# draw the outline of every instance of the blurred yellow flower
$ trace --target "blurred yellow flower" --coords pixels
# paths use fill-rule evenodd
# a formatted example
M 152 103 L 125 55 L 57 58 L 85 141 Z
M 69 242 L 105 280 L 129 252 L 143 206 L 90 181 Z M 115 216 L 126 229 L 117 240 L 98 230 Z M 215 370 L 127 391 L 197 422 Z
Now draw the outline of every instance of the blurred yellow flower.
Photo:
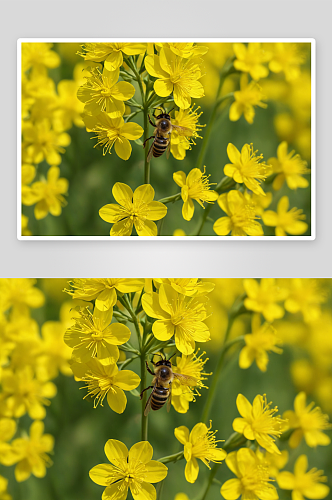
M 281 472 L 277 477 L 277 481 L 280 488 L 286 490 L 292 490 L 292 500 L 304 500 L 304 498 L 315 499 L 322 499 L 328 496 L 330 489 L 327 485 L 321 484 L 322 482 L 326 482 L 327 478 L 323 475 L 323 471 L 320 471 L 314 468 L 307 472 L 308 466 L 308 461 L 307 456 L 303 454 L 297 458 L 294 467 L 294 474 L 286 471 Z
M 296 235 L 300 235 L 306 232 L 308 228 L 308 224 L 303 221 L 306 217 L 302 210 L 295 207 L 289 210 L 289 199 L 287 196 L 283 196 L 278 203 L 277 212 L 269 210 L 263 213 L 262 218 L 265 225 L 268 226 L 276 227 L 275 232 L 275 236 L 286 236 L 287 234 Z
M 137 140 L 143 135 L 143 128 L 139 125 L 133 122 L 126 122 L 125 124 L 123 117 L 111 118 L 105 111 L 96 116 L 84 115 L 82 116 L 88 132 L 95 132 L 97 135 L 92 139 L 98 139 L 97 144 L 93 147 L 101 147 L 104 155 L 111 152 L 113 145 L 116 153 L 121 159 L 128 160 L 131 155 L 132 149 L 129 140 Z
M 277 302 L 285 300 L 287 297 L 289 292 L 286 288 L 282 288 L 277 285 L 275 278 L 262 278 L 259 284 L 255 279 L 249 278 L 244 280 L 244 287 L 247 294 L 247 298 L 245 298 L 244 303 L 246 309 L 256 312 L 261 313 L 268 322 L 273 322 L 274 319 L 278 319 L 284 317 L 284 309 Z
M 270 479 L 269 467 L 261 462 L 252 450 L 247 448 L 242 448 L 236 451 L 229 453 L 226 458 L 226 463 L 229 469 L 236 475 L 237 479 L 230 479 L 223 484 L 220 491 L 221 495 L 227 500 L 235 500 L 241 496 L 242 499 L 259 500 L 276 500 L 279 498 L 276 488 L 270 483 L 273 479 Z
M 10 368 L 4 369 L 2 380 L 2 392 L 0 396 L 0 403 L 3 416 L 18 418 L 28 413 L 32 419 L 43 419 L 46 415 L 46 411 L 43 405 L 50 405 L 50 401 L 45 398 L 52 398 L 56 395 L 57 389 L 55 385 L 51 382 L 46 382 L 40 381 L 34 377 L 33 369 L 28 365 L 13 372 Z
M 279 416 L 273 416 L 278 411 L 277 407 L 270 409 L 271 403 L 267 403 L 266 395 L 258 395 L 255 397 L 252 406 L 250 403 L 241 393 L 237 397 L 236 404 L 239 412 L 243 418 L 236 418 L 233 422 L 233 430 L 243 435 L 250 440 L 256 440 L 260 446 L 270 453 L 274 453 L 281 454 L 275 442 L 275 438 L 280 436 L 282 434 L 284 425 L 287 422 Z
M 147 43 L 86 43 L 82 45 L 82 52 L 78 53 L 87 61 L 104 62 L 104 67 L 109 71 L 114 71 L 120 67 L 123 63 L 123 54 L 126 56 L 141 54 L 145 52 L 147 47 Z
M 50 121 L 48 119 L 44 119 L 36 123 L 28 122 L 25 123 L 22 129 L 23 137 L 22 151 L 23 161 L 30 163 L 38 164 L 44 160 L 50 165 L 58 165 L 61 163 L 62 159 L 59 153 L 65 153 L 64 147 L 68 146 L 71 141 L 70 135 L 64 132 L 59 133 L 52 129 Z
M 211 282 L 204 281 L 197 278 L 154 278 L 153 281 L 156 287 L 159 288 L 161 284 L 165 283 L 170 285 L 178 292 L 183 295 L 190 296 L 196 296 L 212 292 L 215 286 L 215 284 Z
M 12 446 L 7 442 L 12 439 L 15 434 L 17 429 L 17 425 L 15 420 L 7 418 L 0 418 L 0 462 L 2 465 L 11 466 L 15 461 L 15 457 L 13 453 Z
M 280 339 L 276 336 L 276 332 L 272 325 L 268 323 L 264 323 L 261 327 L 260 320 L 260 315 L 256 313 L 252 317 L 252 333 L 244 335 L 246 346 L 242 348 L 239 358 L 239 366 L 243 369 L 249 368 L 252 364 L 254 360 L 259 368 L 264 373 L 267 369 L 267 365 L 269 360 L 268 356 L 268 352 L 274 352 L 281 354 L 283 350 L 276 346 L 282 343 Z
M 39 220 L 45 218 L 50 213 L 54 216 L 60 216 L 62 212 L 62 208 L 68 203 L 63 195 L 67 195 L 69 183 L 67 179 L 60 176 L 60 169 L 56 165 L 48 169 L 47 178 L 33 183 L 31 186 L 29 196 L 26 192 L 25 198 L 21 201 L 28 206 L 35 204 L 34 213 L 36 219 Z
M 168 470 L 166 466 L 158 461 L 152 460 L 153 453 L 153 449 L 150 443 L 146 441 L 142 441 L 133 445 L 129 451 L 125 445 L 121 442 L 113 439 L 109 439 L 106 444 L 104 449 L 107 457 L 111 464 L 104 464 L 98 465 L 92 468 L 89 473 L 91 479 L 97 484 L 106 487 L 102 496 L 103 500 L 126 500 L 129 488 L 135 500 L 156 500 L 156 491 L 151 483 L 156 483 L 162 481 L 167 475 Z
M 195 109 L 193 105 L 191 108 L 175 110 L 175 115 L 172 119 L 172 124 L 188 129 L 183 132 L 173 128 L 171 137 L 170 150 L 173 156 L 178 160 L 183 160 L 186 155 L 186 151 L 191 149 L 191 146 L 196 144 L 194 140 L 202 137 L 198 134 L 204 126 L 199 124 L 198 120 L 202 113 L 198 113 L 199 106 Z
M 85 84 L 78 89 L 77 93 L 77 97 L 81 102 L 85 103 L 84 110 L 88 115 L 97 115 L 104 110 L 110 118 L 117 118 L 122 116 L 125 111 L 125 106 L 124 102 L 132 98 L 135 93 L 135 89 L 133 85 L 127 82 L 122 81 L 118 81 L 119 77 L 119 69 L 113 71 L 109 71 L 104 68 L 102 72 L 97 68 L 93 68 L 86 80 Z
M 143 308 L 147 315 L 153 318 L 157 318 L 152 327 L 153 334 L 158 340 L 165 341 L 171 339 L 175 334 L 175 343 L 178 350 L 185 355 L 193 354 L 195 347 L 195 342 L 207 342 L 210 338 L 210 333 L 208 327 L 203 322 L 207 316 L 206 307 L 207 297 L 201 296 L 192 298 L 183 296 L 176 291 L 168 284 L 160 285 L 159 294 L 155 293 L 144 294 L 142 300 Z
M 75 376 L 87 384 L 84 388 L 88 389 L 88 392 L 84 398 L 91 396 L 94 400 L 94 409 L 99 405 L 103 406 L 103 401 L 106 396 L 108 404 L 112 410 L 119 414 L 124 412 L 127 403 L 127 399 L 124 391 L 130 391 L 136 388 L 140 383 L 140 377 L 132 371 L 128 370 L 123 370 L 119 371 L 116 364 L 109 364 L 104 366 L 96 359 L 92 359 L 86 363 L 74 363 L 70 366 Z
M 190 107 L 191 103 L 191 98 L 200 98 L 204 96 L 204 89 L 202 85 L 198 80 L 201 78 L 202 74 L 200 66 L 202 59 L 196 58 L 184 59 L 176 55 L 168 47 L 163 47 L 160 52 L 160 55 L 150 55 L 145 58 L 145 65 L 146 69 L 150 75 L 157 78 L 154 84 L 154 89 L 157 95 L 161 97 L 168 97 L 173 91 L 174 101 L 177 106 L 182 109 L 186 109 Z
M 242 147 L 241 154 L 239 150 L 230 142 L 227 147 L 227 153 L 229 158 L 232 163 L 230 164 L 226 164 L 224 168 L 224 174 L 229 177 L 233 178 L 236 183 L 244 183 L 248 189 L 261 196 L 265 196 L 265 193 L 260 185 L 261 181 L 266 179 L 272 172 L 272 167 L 262 162 L 259 161 L 263 159 L 263 154 L 256 156 L 257 150 L 253 151 L 253 145 L 246 144 Z
M 305 392 L 300 392 L 296 397 L 294 403 L 294 411 L 290 410 L 284 412 L 283 417 L 288 420 L 288 428 L 295 429 L 289 440 L 289 445 L 291 448 L 295 448 L 299 446 L 303 436 L 307 445 L 311 447 L 315 447 L 319 445 L 328 446 L 331 442 L 330 437 L 322 431 L 327 430 L 332 428 L 332 426 L 328 421 L 328 415 L 322 414 L 320 407 L 314 407 L 315 403 L 313 402 L 306 406 L 306 396 Z
M 32 234 L 31 230 L 29 230 L 28 225 L 28 217 L 23 214 L 21 216 L 21 235 L 24 236 L 31 236 Z
M 211 431 L 212 422 L 210 420 L 210 427 L 208 427 L 203 423 L 197 423 L 193 428 L 190 433 L 188 428 L 184 426 L 177 427 L 174 431 L 175 436 L 184 446 L 184 456 L 187 462 L 185 469 L 185 474 L 186 480 L 190 483 L 194 483 L 198 477 L 199 467 L 197 459 L 199 459 L 210 469 L 209 462 L 221 463 L 225 458 L 227 454 L 223 449 L 217 447 L 218 442 L 215 438 L 216 431 Z
M 159 51 L 162 47 L 166 47 L 170 49 L 173 53 L 180 57 L 184 58 L 188 58 L 200 55 L 206 54 L 209 50 L 207 46 L 198 45 L 193 42 L 187 42 L 183 43 L 179 42 L 173 43 L 157 43 L 155 44 Z
M 150 184 L 145 184 L 140 186 L 133 192 L 128 185 L 119 182 L 113 185 L 112 192 L 113 196 L 119 205 L 113 204 L 108 204 L 102 207 L 99 211 L 100 217 L 105 221 L 114 224 L 110 232 L 110 236 L 131 236 L 133 227 L 135 227 L 138 236 L 157 236 L 157 226 L 153 221 L 159 220 L 165 217 L 167 212 L 167 207 L 162 203 L 157 201 L 153 201 L 155 192 Z
M 254 119 L 255 113 L 254 106 L 259 106 L 262 108 L 266 108 L 267 104 L 261 101 L 262 99 L 266 99 L 262 92 L 261 87 L 255 81 L 251 81 L 248 85 L 248 77 L 245 73 L 241 75 L 240 82 L 240 90 L 234 92 L 235 101 L 231 104 L 229 112 L 229 118 L 231 121 L 235 121 L 239 120 L 243 113 L 245 120 L 250 124 L 252 124 Z
M 264 451 L 257 447 L 256 454 L 257 458 L 258 458 L 262 465 L 264 467 L 268 466 L 269 472 L 269 476 L 275 478 L 278 476 L 280 470 L 284 468 L 288 461 L 289 456 L 289 452 L 287 450 L 283 450 L 280 454 L 271 453 Z
M 260 195 L 256 194 L 249 190 L 245 190 L 244 196 L 250 203 L 255 205 L 255 213 L 261 217 L 264 212 L 265 209 L 268 208 L 272 201 L 273 196 L 271 192 L 269 192 L 265 193 L 265 196 Z
M 12 496 L 7 492 L 8 481 L 9 480 L 4 477 L 0 475 L 0 500 L 12 500 Z M 178 500 L 187 500 L 185 499 L 181 499 L 181 498 Z
M 46 68 L 56 68 L 61 62 L 60 58 L 58 54 L 52 50 L 53 43 L 30 43 L 22 43 L 22 71 L 24 72 L 32 68 L 38 71 L 42 71 Z
M 181 187 L 181 194 L 183 202 L 182 215 L 185 220 L 190 221 L 194 214 L 194 205 L 193 200 L 197 201 L 204 209 L 204 202 L 212 203 L 218 199 L 218 193 L 214 191 L 210 190 L 209 176 L 205 175 L 205 166 L 203 172 L 197 168 L 192 169 L 188 175 L 181 171 L 173 173 L 173 178 L 177 185 Z
M 301 48 L 301 44 L 297 43 L 275 43 L 272 51 L 272 55 L 271 59 L 269 63 L 269 68 L 272 72 L 277 73 L 284 72 L 286 80 L 289 81 L 293 80 L 299 77 L 301 72 L 300 66 L 305 62 L 305 56 Z
M 113 315 L 113 309 L 111 308 L 105 311 L 101 311 L 95 307 L 93 313 L 88 309 L 80 309 L 80 317 L 75 319 L 75 324 L 65 331 L 64 339 L 65 343 L 73 349 L 72 356 L 75 361 L 83 363 L 87 362 L 96 357 L 102 364 L 106 365 L 116 363 L 119 357 L 119 350 L 117 346 L 125 343 L 129 340 L 131 333 L 128 327 L 119 323 L 111 323 Z
M 49 434 L 44 434 L 44 424 L 40 421 L 34 421 L 30 427 L 30 437 L 17 438 L 12 443 L 14 452 L 17 456 L 16 462 L 18 462 L 15 468 L 15 477 L 18 482 L 26 481 L 30 477 L 31 473 L 38 478 L 44 477 L 46 474 L 46 467 L 52 466 L 52 462 L 47 453 L 52 452 L 54 444 L 54 438 Z
M 186 234 L 184 230 L 180 229 L 176 229 L 173 233 L 173 236 L 186 236 Z
M 302 312 L 305 323 L 309 323 L 319 318 L 321 314 L 321 304 L 327 301 L 327 291 L 320 284 L 319 280 L 308 278 L 305 279 L 301 278 L 292 278 L 290 282 L 289 295 L 285 303 L 285 309 L 289 312 L 293 314 L 300 312 Z
M 278 190 L 283 186 L 285 179 L 289 189 L 305 188 L 309 186 L 309 181 L 301 176 L 310 173 L 310 171 L 307 167 L 307 163 L 301 159 L 300 155 L 296 154 L 294 157 L 294 150 L 289 153 L 287 153 L 288 146 L 286 141 L 284 141 L 278 146 L 277 153 L 277 158 L 273 157 L 268 159 L 268 163 L 272 166 L 274 173 L 278 174 L 273 182 L 273 189 Z
M 248 72 L 254 80 L 258 80 L 264 78 L 268 75 L 269 71 L 267 67 L 262 64 L 270 59 L 271 55 L 270 53 L 262 48 L 261 43 L 249 43 L 247 46 L 242 43 L 235 43 L 233 46 L 236 57 L 236 59 L 234 62 L 234 67 L 238 70 L 244 72 Z
M 213 229 L 217 235 L 223 236 L 227 235 L 231 232 L 231 236 L 263 236 L 263 228 L 257 220 L 255 206 L 252 202 L 247 201 L 243 194 L 236 190 L 234 190 L 227 193 L 221 194 L 218 199 L 218 203 L 220 207 L 227 215 L 227 217 L 220 217 L 214 224 Z
M 30 278 L 0 278 L 0 296 L 1 308 L 5 311 L 12 307 L 22 313 L 27 313 L 29 308 L 38 308 L 44 305 L 45 299 L 44 295 L 41 290 L 35 287 L 36 279 Z

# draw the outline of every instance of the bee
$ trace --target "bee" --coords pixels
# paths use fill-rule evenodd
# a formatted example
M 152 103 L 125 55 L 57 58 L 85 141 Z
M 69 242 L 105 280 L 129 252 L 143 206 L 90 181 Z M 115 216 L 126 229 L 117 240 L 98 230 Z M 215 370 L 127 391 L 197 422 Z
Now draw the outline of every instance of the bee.
M 153 113 L 156 123 L 153 123 L 149 114 L 148 117 L 149 121 L 152 126 L 155 127 L 154 134 L 148 138 L 144 141 L 143 145 L 144 149 L 146 144 L 152 137 L 154 139 L 148 153 L 147 160 L 149 163 L 152 157 L 152 156 L 156 158 L 160 156 L 167 150 L 166 157 L 169 158 L 170 146 L 171 134 L 172 130 L 176 130 L 181 136 L 192 136 L 192 131 L 188 128 L 182 127 L 172 124 L 170 114 L 166 112 L 161 108 L 163 112 L 157 116 Z
M 154 411 L 161 409 L 167 401 L 167 411 L 170 411 L 171 401 L 171 385 L 174 379 L 178 380 L 182 384 L 189 386 L 197 386 L 197 380 L 193 377 L 173 372 L 170 357 L 168 360 L 160 354 L 158 354 L 162 359 L 156 363 L 151 361 L 154 366 L 154 372 L 150 370 L 147 360 L 146 364 L 148 372 L 154 376 L 152 383 L 153 384 L 142 391 L 140 395 L 141 400 L 143 396 L 143 393 L 147 390 L 152 389 L 151 393 L 146 404 L 144 412 L 145 417 L 149 413 L 151 409 Z

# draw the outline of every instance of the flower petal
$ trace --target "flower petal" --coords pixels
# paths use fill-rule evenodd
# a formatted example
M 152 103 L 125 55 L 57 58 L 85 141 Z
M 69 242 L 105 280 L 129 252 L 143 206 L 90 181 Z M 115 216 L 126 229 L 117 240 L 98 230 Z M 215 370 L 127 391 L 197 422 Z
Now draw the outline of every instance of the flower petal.
M 115 200 L 122 206 L 130 210 L 132 206 L 133 194 L 131 188 L 127 185 L 123 183 L 119 182 L 115 183 L 112 189 L 112 193 Z
M 133 445 L 129 451 L 129 463 L 132 462 L 140 462 L 144 464 L 146 464 L 150 461 L 151 461 L 153 454 L 153 449 L 151 445 L 148 441 L 142 441 Z
M 107 486 L 109 483 L 109 479 L 112 475 L 113 469 L 112 465 L 108 464 L 101 464 L 94 467 L 89 471 L 89 475 L 93 482 L 94 482 L 99 485 L 103 486 Z
M 185 445 L 188 441 L 189 443 L 189 429 L 185 426 L 181 426 L 174 429 L 174 434 L 175 436 L 181 444 Z
M 133 196 L 133 202 L 134 204 L 138 204 L 141 202 L 148 204 L 153 200 L 155 192 L 153 188 L 150 184 L 143 184 L 136 189 Z
M 198 476 L 199 471 L 199 467 L 197 461 L 195 457 L 192 457 L 187 463 L 185 469 L 185 474 L 186 480 L 190 483 L 194 483 L 196 480 Z
M 105 445 L 104 450 L 107 457 L 110 462 L 117 466 L 119 462 L 127 462 L 128 453 L 128 449 L 127 448 L 123 443 L 117 440 L 111 439 L 109 439 Z
M 126 395 L 125 394 L 122 389 L 114 386 L 108 391 L 107 396 L 107 401 L 111 409 L 115 412 L 119 414 L 123 413 L 126 407 L 127 401 Z
M 158 461 L 152 460 L 146 464 L 146 470 L 147 470 L 144 474 L 144 479 L 149 483 L 155 483 L 161 481 L 166 477 L 168 472 L 168 468 L 162 463 Z
M 142 302 L 143 308 L 147 315 L 153 318 L 162 319 L 169 319 L 169 314 L 162 309 L 159 302 L 159 295 L 155 292 L 150 293 L 152 294 L 144 294 L 142 298 Z
M 119 137 L 115 142 L 115 146 L 114 146 L 116 154 L 122 159 L 127 161 L 130 157 L 132 149 L 130 142 L 123 136 L 124 137 Z
M 179 187 L 183 187 L 186 183 L 186 175 L 183 171 L 180 171 L 173 173 L 173 179 Z
M 165 341 L 170 339 L 174 334 L 174 326 L 170 320 L 169 319 L 167 320 L 158 320 L 153 324 L 152 329 L 154 335 L 158 340 Z

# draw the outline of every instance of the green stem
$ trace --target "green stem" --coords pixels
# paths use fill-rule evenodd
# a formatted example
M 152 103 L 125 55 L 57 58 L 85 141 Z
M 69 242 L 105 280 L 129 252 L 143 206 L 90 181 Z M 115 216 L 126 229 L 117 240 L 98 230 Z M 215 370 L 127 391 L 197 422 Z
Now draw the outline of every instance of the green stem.
M 211 470 L 208 481 L 206 486 L 202 498 L 201 496 L 201 500 L 205 500 L 213 481 L 216 474 L 218 470 L 218 466 L 221 464 L 215 464 L 213 468 Z
M 145 390 L 142 396 L 142 407 L 141 412 L 142 410 L 141 431 L 141 440 L 143 441 L 147 441 L 148 439 L 148 416 L 144 414 L 146 404 L 147 392 Z M 147 374 L 145 359 L 146 361 L 145 353 L 144 349 L 141 352 L 141 393 L 146 387 L 146 383 L 147 385 L 146 378 L 146 372 Z
M 127 295 L 123 295 L 122 297 L 118 296 L 118 299 L 120 302 L 126 309 L 129 313 L 131 317 L 134 324 L 138 341 L 139 345 L 139 349 L 141 353 L 142 347 L 142 342 L 141 335 L 138 322 L 137 317 L 134 311 L 130 302 L 126 296 Z
M 160 462 L 165 464 L 171 462 L 176 462 L 184 458 L 184 451 L 182 451 L 175 454 L 163 457 L 157 460 Z
M 207 423 L 214 400 L 219 381 L 220 374 L 222 370 L 224 362 L 225 356 L 229 348 L 236 343 L 243 341 L 243 336 L 237 338 L 227 343 L 230 333 L 231 329 L 237 314 L 230 314 L 223 344 L 218 363 L 214 371 L 214 375 L 210 389 L 208 393 L 208 397 L 202 415 L 201 421 Z
M 130 358 L 126 359 L 125 361 L 117 363 L 121 366 L 121 370 L 125 368 L 127 366 L 139 356 L 135 355 Z
M 167 203 L 171 203 L 177 201 L 181 199 L 181 193 L 176 193 L 178 194 L 170 196 L 159 200 L 158 201 L 165 204 Z

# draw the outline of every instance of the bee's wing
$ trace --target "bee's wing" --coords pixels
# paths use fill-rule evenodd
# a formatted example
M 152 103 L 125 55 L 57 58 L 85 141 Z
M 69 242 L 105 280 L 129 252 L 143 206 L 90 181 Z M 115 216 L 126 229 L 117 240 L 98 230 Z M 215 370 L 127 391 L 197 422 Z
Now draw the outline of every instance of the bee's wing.
M 172 386 L 171 388 L 172 384 L 170 382 L 169 385 L 169 394 L 167 402 L 167 412 L 169 412 L 171 407 L 171 396 Z
M 157 384 L 155 382 L 155 384 L 151 392 L 146 404 L 144 411 L 144 415 L 147 416 L 151 409 L 151 402 L 152 396 Z
M 180 136 L 191 136 L 193 135 L 193 131 L 191 129 L 184 127 L 179 126 L 172 124 L 172 128 L 176 130 Z
M 189 376 L 181 374 L 175 373 L 173 372 L 174 379 L 175 378 L 181 383 L 179 384 L 190 386 L 196 386 L 198 381 L 197 380 L 196 378 Z
M 147 158 L 147 162 L 150 162 L 153 155 L 153 148 L 155 140 L 155 137 L 150 147 Z
M 169 134 L 169 142 L 166 152 L 166 159 L 168 159 L 170 155 L 171 143 L 171 134 Z

